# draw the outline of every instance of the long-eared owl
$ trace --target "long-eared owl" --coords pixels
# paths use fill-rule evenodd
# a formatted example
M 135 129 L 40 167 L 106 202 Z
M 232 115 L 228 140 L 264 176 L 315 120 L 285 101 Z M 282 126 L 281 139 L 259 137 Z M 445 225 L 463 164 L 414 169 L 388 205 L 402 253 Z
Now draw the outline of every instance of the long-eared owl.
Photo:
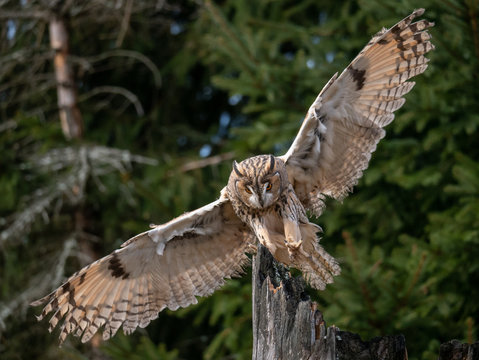
M 336 73 L 324 87 L 309 109 L 298 133 L 287 153 L 283 156 L 259 155 L 234 164 L 228 183 L 218 200 L 138 235 L 125 242 L 121 248 L 75 273 L 62 286 L 31 305 L 46 304 L 38 320 L 54 312 L 49 321 L 51 330 L 64 318 L 60 334 L 61 343 L 70 333 L 81 337 L 83 342 L 87 341 L 104 325 L 103 338 L 108 340 L 122 326 L 125 333 L 130 333 L 138 327 L 146 327 L 165 307 L 172 310 L 197 303 L 197 296 L 207 296 L 223 285 L 226 279 L 239 274 L 248 262 L 247 253 L 254 253 L 257 240 L 269 249 L 276 259 L 286 265 L 300 269 L 313 288 L 322 289 L 340 272 L 339 264 L 320 246 L 317 234 L 321 229 L 307 219 L 306 210 L 319 217 L 324 209 L 325 196 L 342 200 L 352 189 L 368 165 L 372 153 L 385 133 L 383 128 L 394 120 L 394 112 L 405 103 L 404 95 L 415 85 L 408 79 L 425 71 L 428 60 L 424 55 L 434 48 L 427 29 L 434 24 L 424 20 L 412 22 L 415 17 L 423 14 L 424 10 L 418 9 L 388 30 L 384 29 L 375 35 L 367 45 L 340 75 Z

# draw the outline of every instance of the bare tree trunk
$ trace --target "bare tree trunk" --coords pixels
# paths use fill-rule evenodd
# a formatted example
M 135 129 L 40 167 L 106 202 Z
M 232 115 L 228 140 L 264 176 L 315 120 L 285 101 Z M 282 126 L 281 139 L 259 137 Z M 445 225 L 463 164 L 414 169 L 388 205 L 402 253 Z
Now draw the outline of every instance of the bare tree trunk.
M 81 138 L 83 134 L 83 123 L 80 111 L 77 106 L 77 97 L 72 69 L 68 61 L 68 33 L 63 19 L 59 17 L 53 16 L 50 20 L 49 26 L 50 40 L 50 46 L 55 52 L 54 62 L 55 74 L 57 85 L 57 91 L 60 120 L 64 136 L 68 139 Z
M 327 328 L 322 316 L 316 305 L 304 291 L 304 281 L 300 278 L 292 278 L 288 271 L 274 260 L 268 250 L 259 245 L 258 252 L 253 261 L 253 360 L 260 360 L 365 360 L 383 360 L 387 359 L 396 360 L 407 360 L 407 352 L 403 335 L 380 337 L 364 342 L 358 335 L 342 331 L 334 326 Z
M 69 37 L 65 21 L 61 16 L 52 15 L 49 19 L 50 46 L 55 51 L 54 62 L 54 66 L 57 89 L 57 100 L 62 130 L 65 138 L 69 140 L 82 138 L 83 134 L 83 122 L 80 110 L 77 105 L 77 96 L 75 83 L 72 68 L 68 60 L 69 52 Z M 82 206 L 78 205 L 73 214 L 77 239 L 83 253 L 87 254 L 89 259 L 94 259 L 98 257 L 93 250 L 90 244 L 82 235 L 87 221 Z

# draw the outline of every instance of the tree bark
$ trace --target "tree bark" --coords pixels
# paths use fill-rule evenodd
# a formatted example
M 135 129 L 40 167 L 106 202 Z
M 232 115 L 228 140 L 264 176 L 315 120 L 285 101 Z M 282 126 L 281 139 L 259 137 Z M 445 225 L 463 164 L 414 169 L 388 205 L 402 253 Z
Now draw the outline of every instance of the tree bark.
M 442 344 L 441 343 L 438 360 L 479 360 L 479 342 L 475 342 L 474 344 L 470 344 L 462 343 L 457 340 L 452 340 L 446 343 Z
M 57 84 L 57 98 L 62 129 L 65 137 L 69 139 L 81 138 L 83 134 L 83 124 L 82 117 L 77 105 L 77 97 L 73 73 L 71 66 L 68 61 L 68 54 L 69 50 L 68 43 L 68 33 L 63 19 L 59 17 L 53 16 L 50 20 L 49 24 L 50 44 L 51 48 L 55 51 L 54 64 L 55 72 L 55 76 Z
M 358 335 L 340 330 L 336 326 L 327 327 L 320 312 L 317 308 L 317 304 L 311 301 L 305 291 L 303 278 L 293 278 L 287 269 L 275 261 L 266 248 L 259 246 L 257 255 L 253 258 L 253 360 L 262 360 L 381 360 L 407 360 L 407 353 L 404 336 L 400 335 L 379 337 L 363 342 Z

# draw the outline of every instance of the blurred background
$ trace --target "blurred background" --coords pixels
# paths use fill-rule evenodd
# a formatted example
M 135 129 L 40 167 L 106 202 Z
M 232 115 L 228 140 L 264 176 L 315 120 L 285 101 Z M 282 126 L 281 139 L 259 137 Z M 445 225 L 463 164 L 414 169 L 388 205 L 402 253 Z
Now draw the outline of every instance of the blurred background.
M 343 274 L 323 292 L 308 291 L 318 303 L 327 323 L 361 335 L 365 339 L 388 334 L 405 334 L 410 359 L 437 359 L 439 343 L 455 338 L 469 343 L 477 340 L 479 313 L 479 146 L 477 132 L 479 118 L 479 2 L 474 0 L 409 1 L 351 0 L 263 0 L 184 1 L 108 0 L 59 1 L 53 0 L 1 0 L 0 11 L 0 359 L 250 359 L 252 342 L 251 319 L 251 271 L 190 308 L 162 312 L 157 320 L 128 337 L 120 333 L 105 343 L 98 334 L 89 344 L 81 344 L 78 338 L 70 338 L 58 348 L 58 329 L 48 334 L 48 321 L 36 322 L 40 309 L 27 306 L 33 300 L 45 295 L 78 269 L 113 250 L 130 237 L 147 229 L 150 223 L 161 223 L 216 199 L 227 180 L 233 160 L 263 153 L 283 154 L 290 145 L 310 104 L 331 76 L 345 67 L 380 28 L 391 26 L 420 6 L 426 8 L 425 18 L 437 24 L 431 31 L 436 50 L 429 55 L 430 66 L 417 82 L 377 150 L 355 191 L 342 204 L 332 201 L 317 222 L 324 230 L 322 243 L 342 264 Z

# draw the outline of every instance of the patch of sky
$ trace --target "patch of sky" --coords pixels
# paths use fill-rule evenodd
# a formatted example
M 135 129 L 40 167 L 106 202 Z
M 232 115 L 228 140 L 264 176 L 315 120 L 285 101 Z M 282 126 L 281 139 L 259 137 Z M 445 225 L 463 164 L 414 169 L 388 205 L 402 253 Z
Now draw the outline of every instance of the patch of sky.
M 238 104 L 243 98 L 244 97 L 240 94 L 234 94 L 228 99 L 228 103 L 232 106 L 234 106 Z
M 230 114 L 227 112 L 222 112 L 220 116 L 220 126 L 222 127 L 226 127 L 230 124 L 231 118 Z
M 332 63 L 334 60 L 335 55 L 334 52 L 330 52 L 326 53 L 326 60 L 328 63 Z
M 170 26 L 170 33 L 173 35 L 177 35 L 181 33 L 184 29 L 184 26 L 176 22 L 173 22 Z
M 200 148 L 199 153 L 200 157 L 204 158 L 209 156 L 211 154 L 212 150 L 212 146 L 209 144 L 205 144 Z
M 225 137 L 228 133 L 228 129 L 231 122 L 231 117 L 230 113 L 225 111 L 221 113 L 219 121 L 219 127 L 217 135 L 220 139 L 221 138 Z
M 12 40 L 15 36 L 17 30 L 17 26 L 15 22 L 16 21 L 9 19 L 6 24 L 7 26 L 7 38 L 8 40 Z

